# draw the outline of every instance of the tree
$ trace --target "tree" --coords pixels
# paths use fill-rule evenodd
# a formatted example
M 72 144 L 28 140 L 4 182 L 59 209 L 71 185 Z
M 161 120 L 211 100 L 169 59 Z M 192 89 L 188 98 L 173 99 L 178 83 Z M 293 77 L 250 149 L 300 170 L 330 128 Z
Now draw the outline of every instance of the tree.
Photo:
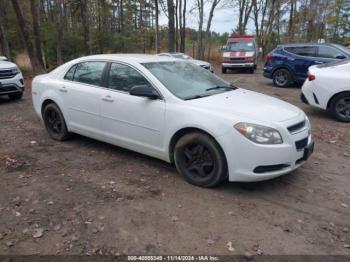
M 39 21 L 40 23 L 39 3 L 39 1 L 37 0 L 30 0 L 31 11 L 33 28 L 34 39 L 35 47 L 35 54 L 38 60 L 43 68 L 45 67 L 44 65 L 42 53 L 41 41 L 40 26 Z
M 244 35 L 246 30 L 247 24 L 249 20 L 250 16 L 253 6 L 253 4 L 251 0 L 238 0 L 239 10 L 239 15 L 238 26 L 236 32 L 241 35 Z
M 155 0 L 155 27 L 156 25 L 155 32 L 155 47 L 156 53 L 159 53 L 160 51 L 160 41 L 159 24 L 159 9 L 158 0 Z
M 14 9 L 21 34 L 27 50 L 33 70 L 36 73 L 41 73 L 45 72 L 45 70 L 35 54 L 34 48 L 32 43 L 30 39 L 31 39 L 27 25 L 23 16 L 23 14 L 18 0 L 11 0 L 13 8 Z
M 175 23 L 174 19 L 175 11 L 173 0 L 167 0 L 168 10 L 168 51 L 170 52 L 174 52 L 175 50 Z

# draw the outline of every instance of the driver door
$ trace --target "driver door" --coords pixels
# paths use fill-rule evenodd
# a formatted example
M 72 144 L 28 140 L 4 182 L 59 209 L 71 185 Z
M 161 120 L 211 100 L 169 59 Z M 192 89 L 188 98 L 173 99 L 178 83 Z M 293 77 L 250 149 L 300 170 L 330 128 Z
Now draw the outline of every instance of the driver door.
M 165 114 L 165 101 L 159 99 L 153 100 L 143 97 L 133 96 L 128 93 L 133 86 L 140 85 L 151 85 L 148 81 L 139 71 L 128 65 L 120 63 L 111 63 L 110 68 L 107 74 L 106 87 L 104 94 L 101 100 L 101 125 L 106 139 L 111 143 L 143 153 L 158 157 L 162 155 L 164 126 Z

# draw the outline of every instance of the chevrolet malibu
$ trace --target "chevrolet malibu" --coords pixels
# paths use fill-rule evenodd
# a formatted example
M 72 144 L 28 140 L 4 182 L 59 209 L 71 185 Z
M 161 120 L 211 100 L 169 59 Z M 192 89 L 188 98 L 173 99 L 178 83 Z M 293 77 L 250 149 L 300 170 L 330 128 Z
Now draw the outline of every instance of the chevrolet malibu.
M 204 69 L 189 62 L 161 56 L 126 54 L 109 54 L 84 57 L 69 62 L 44 75 L 36 76 L 32 84 L 32 95 L 35 111 L 42 120 L 51 138 L 61 141 L 68 139 L 71 133 L 76 133 L 109 143 L 166 161 L 174 164 L 186 181 L 197 186 L 212 187 L 225 180 L 234 181 L 257 181 L 269 179 L 288 173 L 302 165 L 313 151 L 314 142 L 310 133 L 310 123 L 304 112 L 292 105 L 271 97 L 236 87 Z

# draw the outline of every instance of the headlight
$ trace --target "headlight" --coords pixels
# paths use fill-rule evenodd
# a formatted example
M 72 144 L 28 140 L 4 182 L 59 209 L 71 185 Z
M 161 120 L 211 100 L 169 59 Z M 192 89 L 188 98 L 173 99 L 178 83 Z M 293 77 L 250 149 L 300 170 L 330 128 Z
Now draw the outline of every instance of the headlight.
M 309 133 L 310 135 L 311 133 L 311 126 L 309 118 L 306 116 L 305 117 L 306 126 L 308 127 Z
M 12 74 L 16 75 L 20 73 L 20 71 L 18 67 L 16 67 L 12 69 Z
M 246 123 L 239 123 L 234 126 L 236 130 L 237 130 L 244 136 L 248 139 L 256 143 L 261 144 L 282 144 L 283 142 L 282 138 L 279 132 L 275 129 L 268 127 L 254 124 Z

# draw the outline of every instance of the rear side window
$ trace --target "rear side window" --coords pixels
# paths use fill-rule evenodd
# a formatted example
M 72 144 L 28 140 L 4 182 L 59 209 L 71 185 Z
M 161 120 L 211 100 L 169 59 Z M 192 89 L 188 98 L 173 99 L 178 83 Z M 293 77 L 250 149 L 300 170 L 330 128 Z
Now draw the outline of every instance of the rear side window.
M 98 61 L 94 62 L 84 62 L 76 65 L 76 67 L 73 78 L 73 81 L 92 85 L 100 86 L 101 84 L 103 72 L 106 62 L 103 62 Z
M 64 79 L 68 80 L 73 81 L 75 69 L 76 69 L 77 65 L 73 65 L 75 66 L 71 67 L 64 77 Z
M 325 46 L 319 46 L 318 49 L 318 57 L 327 58 L 337 58 L 337 57 L 342 55 L 343 54 L 339 51 L 331 47 Z
M 298 55 L 302 56 L 315 57 L 316 55 L 316 47 L 312 46 L 298 46 L 294 47 L 285 47 L 284 49 L 289 52 Z

